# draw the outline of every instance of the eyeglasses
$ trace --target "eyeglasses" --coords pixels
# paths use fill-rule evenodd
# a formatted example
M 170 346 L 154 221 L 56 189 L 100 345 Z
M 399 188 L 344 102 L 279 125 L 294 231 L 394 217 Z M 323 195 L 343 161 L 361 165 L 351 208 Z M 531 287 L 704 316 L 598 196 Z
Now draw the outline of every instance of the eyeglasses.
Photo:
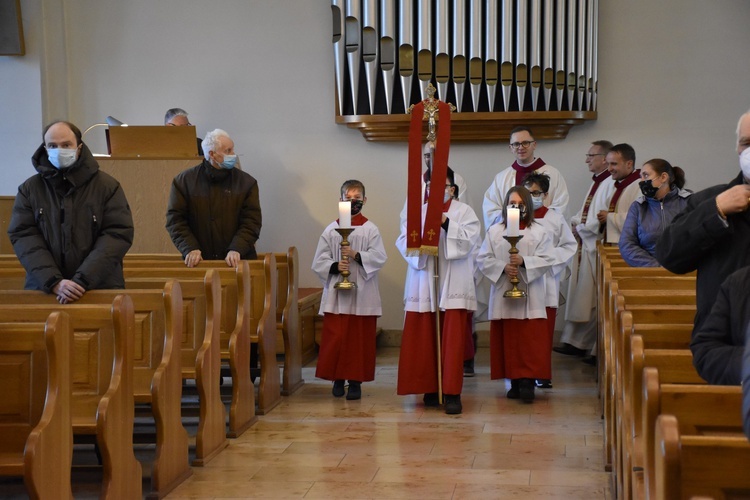
M 585 154 L 586 158 L 589 159 L 598 156 L 606 156 L 606 154 L 587 154 L 589 153 Z
M 511 149 L 518 149 L 521 147 L 526 148 L 531 147 L 529 146 L 537 141 L 524 141 L 520 142 L 515 142 L 510 144 Z
M 541 191 L 530 191 L 530 194 L 535 197 L 538 197 L 544 195 L 545 193 Z

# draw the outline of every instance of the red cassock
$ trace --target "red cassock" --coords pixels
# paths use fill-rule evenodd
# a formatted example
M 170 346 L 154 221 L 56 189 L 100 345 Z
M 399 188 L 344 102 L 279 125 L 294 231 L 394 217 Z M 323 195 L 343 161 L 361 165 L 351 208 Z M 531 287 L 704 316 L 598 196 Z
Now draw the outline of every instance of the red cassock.
M 537 319 L 513 319 L 491 320 L 490 325 L 490 356 L 491 380 L 504 378 L 513 379 L 525 378 L 540 379 L 551 379 L 551 363 L 550 354 L 552 345 L 549 336 L 548 320 L 544 318 Z
M 397 391 L 398 395 L 433 393 L 438 392 L 436 335 L 435 330 L 435 313 L 421 313 L 406 311 L 399 361 Z M 441 335 L 442 349 L 441 356 L 443 376 L 442 375 L 443 394 L 461 394 L 463 382 L 463 364 L 466 346 L 466 328 L 470 321 L 470 311 L 463 309 L 451 309 L 441 312 Z
M 361 382 L 374 381 L 376 353 L 376 334 L 377 316 L 365 316 L 325 313 L 324 317 L 321 344 L 319 350 L 316 372 L 316 377 L 328 380 L 353 380 Z

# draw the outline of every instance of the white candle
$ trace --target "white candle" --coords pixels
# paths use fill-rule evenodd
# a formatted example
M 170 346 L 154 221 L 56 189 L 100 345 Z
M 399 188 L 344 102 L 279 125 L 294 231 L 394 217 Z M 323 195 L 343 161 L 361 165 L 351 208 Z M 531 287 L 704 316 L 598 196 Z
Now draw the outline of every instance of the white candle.
M 339 228 L 351 228 L 351 201 L 341 201 L 338 206 L 339 214 Z
M 508 217 L 507 226 L 507 236 L 519 236 L 519 224 L 520 210 L 517 208 L 507 207 L 507 219 Z

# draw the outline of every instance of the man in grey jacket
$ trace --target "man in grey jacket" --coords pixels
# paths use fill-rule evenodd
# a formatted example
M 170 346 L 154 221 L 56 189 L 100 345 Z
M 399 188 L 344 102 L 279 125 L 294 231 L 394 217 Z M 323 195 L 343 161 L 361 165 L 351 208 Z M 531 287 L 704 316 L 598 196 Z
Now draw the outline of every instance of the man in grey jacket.
M 132 216 L 126 197 L 120 185 L 114 178 L 103 172 L 82 139 L 81 131 L 71 123 L 57 120 L 46 127 L 43 134 L 44 142 L 32 156 L 32 163 L 37 173 L 19 186 L 8 231 L 15 252 L 27 272 L 25 288 L 54 293 L 61 304 L 78 301 L 88 289 L 124 288 L 122 260 L 132 243 L 134 232 Z

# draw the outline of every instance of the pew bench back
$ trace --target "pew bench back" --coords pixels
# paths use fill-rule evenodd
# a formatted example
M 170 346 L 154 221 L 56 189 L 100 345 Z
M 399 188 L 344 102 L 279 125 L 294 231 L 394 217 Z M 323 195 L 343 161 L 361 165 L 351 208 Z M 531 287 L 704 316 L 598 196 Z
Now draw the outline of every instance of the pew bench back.
M 0 412 L 3 416 L 0 426 L 0 476 L 22 476 L 30 498 L 72 498 L 71 482 L 72 432 L 70 408 L 71 392 L 71 367 L 72 335 L 69 317 L 66 313 L 52 312 L 44 323 L 0 323 Z

